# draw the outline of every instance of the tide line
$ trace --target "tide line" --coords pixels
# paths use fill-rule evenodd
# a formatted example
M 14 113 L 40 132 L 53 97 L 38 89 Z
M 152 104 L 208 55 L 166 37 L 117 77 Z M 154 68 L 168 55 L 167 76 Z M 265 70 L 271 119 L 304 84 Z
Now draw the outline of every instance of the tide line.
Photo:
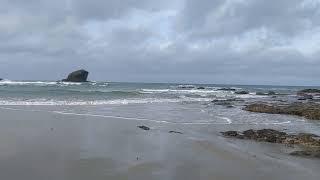
M 126 120 L 145 121 L 157 123 L 170 124 L 190 125 L 204 125 L 219 124 L 223 125 L 227 123 L 222 123 L 204 122 L 172 122 L 164 120 L 158 120 L 142 118 L 129 117 L 117 116 L 106 115 L 92 114 L 74 113 L 70 112 L 56 111 L 50 111 L 36 110 L 32 110 L 18 109 L 14 108 L 0 107 L 0 109 L 16 111 L 33 112 L 41 112 L 57 114 L 63 115 L 78 116 L 96 117 L 103 118 L 110 118 Z

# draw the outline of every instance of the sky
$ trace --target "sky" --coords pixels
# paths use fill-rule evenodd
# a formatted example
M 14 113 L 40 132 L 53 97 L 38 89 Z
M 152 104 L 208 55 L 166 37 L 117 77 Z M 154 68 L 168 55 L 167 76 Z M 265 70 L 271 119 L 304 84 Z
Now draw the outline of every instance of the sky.
M 165 0 L 29 0 L 0 0 L 0 78 L 23 80 L 58 80 L 64 78 L 71 71 L 84 68 L 90 72 L 89 80 L 106 81 L 147 82 L 164 82 L 232 84 L 308 85 L 320 85 L 320 0 Z

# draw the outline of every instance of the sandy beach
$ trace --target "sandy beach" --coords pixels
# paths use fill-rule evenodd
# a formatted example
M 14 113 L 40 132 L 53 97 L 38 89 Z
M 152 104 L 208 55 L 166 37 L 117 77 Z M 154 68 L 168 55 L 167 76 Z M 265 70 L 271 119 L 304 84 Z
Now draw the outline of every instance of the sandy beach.
M 0 179 L 16 180 L 21 179 L 59 179 L 63 180 L 108 179 L 149 179 L 170 180 L 219 179 L 223 180 L 232 179 L 246 180 L 251 179 L 282 179 L 299 180 L 303 179 L 316 180 L 320 178 L 320 171 L 319 160 L 289 156 L 283 153 L 285 147 L 280 145 L 228 139 L 221 137 L 218 131 L 226 128 L 222 125 L 205 125 L 192 128 L 186 125 L 163 124 L 147 121 L 143 122 L 138 120 L 87 115 L 72 113 L 66 114 L 59 113 L 52 107 L 44 107 L 40 110 L 34 107 L 30 108 L 21 106 L 17 107 L 11 107 L 1 106 L 0 111 L 1 116 L 0 125 Z M 136 127 L 140 125 L 147 125 L 152 129 L 148 132 Z M 169 134 L 169 130 L 179 130 L 185 134 Z

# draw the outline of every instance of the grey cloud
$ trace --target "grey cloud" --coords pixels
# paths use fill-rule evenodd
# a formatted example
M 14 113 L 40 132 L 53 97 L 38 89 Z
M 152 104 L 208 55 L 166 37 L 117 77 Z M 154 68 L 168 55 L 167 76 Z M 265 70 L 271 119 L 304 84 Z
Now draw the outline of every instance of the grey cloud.
M 110 0 L 41 0 L 0 0 L 0 74 L 1 78 L 18 79 L 49 79 L 54 80 L 63 78 L 67 72 L 79 68 L 85 68 L 92 72 L 89 77 L 95 80 L 134 81 L 190 82 L 251 84 L 318 84 L 319 69 L 320 63 L 319 57 L 320 51 L 319 47 L 310 45 L 320 43 L 319 4 L 312 1 L 284 0 L 275 2 L 259 0 L 204 0 L 200 1 L 186 0 L 163 1 L 139 0 L 126 0 L 122 1 Z

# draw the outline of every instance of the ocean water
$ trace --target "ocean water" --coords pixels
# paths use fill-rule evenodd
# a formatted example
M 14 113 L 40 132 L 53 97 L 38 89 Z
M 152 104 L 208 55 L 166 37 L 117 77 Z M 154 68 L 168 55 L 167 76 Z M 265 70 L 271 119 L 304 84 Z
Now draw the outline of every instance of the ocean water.
M 222 130 L 233 129 L 238 130 L 252 128 L 272 128 L 285 129 L 289 131 L 309 132 L 320 134 L 320 123 L 317 121 L 310 121 L 300 117 L 281 115 L 276 115 L 252 113 L 241 110 L 247 103 L 258 101 L 266 101 L 287 102 L 297 100 L 296 92 L 307 87 L 271 86 L 227 85 L 201 84 L 184 84 L 138 83 L 97 82 L 77 83 L 46 81 L 15 81 L 5 80 L 0 82 L 0 108 L 9 110 L 38 111 L 45 111 L 49 113 L 56 114 L 70 115 L 82 117 L 116 118 L 127 121 L 136 121 L 142 124 L 149 124 L 159 129 L 166 126 L 171 126 L 184 131 L 189 131 L 190 134 L 199 132 L 216 133 Z M 265 93 L 269 91 L 273 91 L 281 95 L 273 96 L 266 96 L 256 95 L 257 91 Z M 237 99 L 229 106 L 225 104 L 219 104 L 214 100 Z M 231 88 L 237 91 L 247 91 L 251 93 L 244 95 L 239 95 L 232 91 L 220 90 L 223 88 Z

